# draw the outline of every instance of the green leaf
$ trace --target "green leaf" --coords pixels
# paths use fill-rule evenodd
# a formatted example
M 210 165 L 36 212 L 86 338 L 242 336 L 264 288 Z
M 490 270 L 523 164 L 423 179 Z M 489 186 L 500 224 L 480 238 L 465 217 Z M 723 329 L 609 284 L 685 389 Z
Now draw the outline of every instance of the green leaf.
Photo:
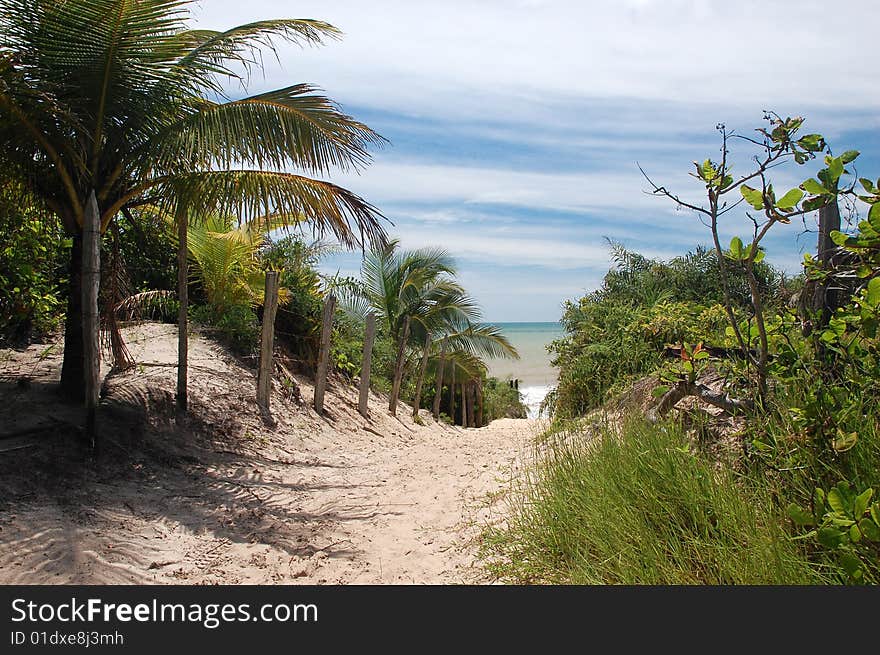
M 857 158 L 860 154 L 860 152 L 856 150 L 849 150 L 841 154 L 839 158 L 843 164 L 847 164 L 851 162 Z
M 817 536 L 820 543 L 827 548 L 834 549 L 841 545 L 846 538 L 846 536 L 837 529 L 832 527 L 823 527 L 818 530 Z
M 880 302 L 880 277 L 875 277 L 869 281 L 866 290 L 866 302 L 873 307 L 876 307 Z
M 859 528 L 863 536 L 870 541 L 880 541 L 880 528 L 871 520 L 866 518 L 859 522 Z
M 857 496 L 854 502 L 854 507 L 853 514 L 854 518 L 859 519 L 864 514 L 873 495 L 873 488 L 868 488 L 861 494 Z
M 814 492 L 813 499 L 814 504 L 816 511 L 820 513 L 824 510 L 825 504 L 825 494 L 822 489 L 817 487 Z
M 795 187 L 789 191 L 778 200 L 776 204 L 781 209 L 789 209 L 795 207 L 800 200 L 804 197 L 804 191 Z
M 747 185 L 743 184 L 740 188 L 741 193 L 743 197 L 754 209 L 759 210 L 764 209 L 764 200 L 762 192 Z
M 852 578 L 857 579 L 861 577 L 861 573 L 862 564 L 860 559 L 853 554 L 847 551 L 840 552 L 840 562 L 844 569 Z
M 836 183 L 844 172 L 844 164 L 839 157 L 832 159 L 827 168 L 829 180 L 833 183 Z
M 868 221 L 879 226 L 880 226 L 880 202 L 875 202 L 871 207 L 868 214 Z
M 876 193 L 876 189 L 870 179 L 864 178 L 860 178 L 859 181 L 863 187 L 868 193 L 872 194 Z
M 730 249 L 731 257 L 735 259 L 743 259 L 743 244 L 742 240 L 738 237 L 733 237 L 730 243 Z
M 664 395 L 668 392 L 670 388 L 664 384 L 653 389 L 652 396 L 656 398 L 660 397 Z
M 849 536 L 850 540 L 854 543 L 858 543 L 861 539 L 862 535 L 859 529 L 857 524 L 853 524 L 849 530 Z
M 788 506 L 788 515 L 797 526 L 810 526 L 814 525 L 814 517 L 810 514 L 794 504 Z
M 847 512 L 847 508 L 845 500 L 839 489 L 837 487 L 830 489 L 827 495 L 827 501 L 829 506 L 835 511 L 846 516 Z
M 849 235 L 839 231 L 835 230 L 830 233 L 831 240 L 838 246 L 844 246 L 849 238 Z
M 828 204 L 830 198 L 826 195 L 822 195 L 818 196 L 812 197 L 803 202 L 802 209 L 807 212 L 816 210 L 821 208 Z
M 765 252 L 759 249 L 758 250 L 755 255 L 753 261 L 755 263 L 760 263 L 765 257 Z
M 810 152 L 820 152 L 824 147 L 824 140 L 821 134 L 808 134 L 800 138 L 797 143 L 801 148 Z
M 809 178 L 802 183 L 801 187 L 808 193 L 812 195 L 822 195 L 828 193 L 824 186 L 820 184 L 817 180 L 813 178 Z

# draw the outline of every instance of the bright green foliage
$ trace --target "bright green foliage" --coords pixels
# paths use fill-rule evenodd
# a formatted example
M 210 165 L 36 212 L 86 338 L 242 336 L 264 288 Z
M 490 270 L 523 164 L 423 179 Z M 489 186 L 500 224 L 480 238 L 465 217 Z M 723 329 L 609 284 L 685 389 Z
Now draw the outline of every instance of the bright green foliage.
M 191 272 L 205 297 L 207 308 L 194 311 L 194 318 L 215 327 L 241 350 L 252 350 L 257 344 L 258 323 L 253 309 L 264 301 L 266 275 L 259 254 L 268 238 L 267 231 L 274 226 L 272 220 L 256 220 L 236 227 L 234 218 L 213 215 L 189 226 L 187 243 L 190 255 L 195 265 Z M 288 291 L 282 287 L 279 292 L 279 305 L 287 302 Z
M 798 526 L 814 528 L 803 537 L 814 538 L 837 559 L 840 566 L 852 582 L 870 582 L 876 584 L 880 581 L 880 566 L 876 554 L 880 544 L 880 502 L 870 503 L 874 493 L 873 487 L 856 494 L 847 482 L 841 482 L 826 492 L 820 488 L 815 489 L 811 511 L 805 510 L 794 504 L 790 505 L 788 510 L 790 518 Z
M 562 320 L 567 335 L 549 346 L 555 363 L 560 369 L 558 386 L 553 398 L 556 417 L 561 419 L 586 413 L 606 400 L 609 394 L 619 390 L 628 383 L 659 368 L 665 345 L 704 342 L 719 346 L 725 345 L 726 312 L 721 304 L 724 293 L 714 253 L 701 249 L 666 262 L 651 260 L 612 244 L 615 265 L 605 277 L 603 287 L 575 303 L 566 303 Z M 760 259 L 753 264 L 760 287 L 773 304 L 781 304 L 788 293 L 787 279 Z M 747 324 L 749 296 L 748 286 L 743 270 L 733 270 L 729 285 L 731 297 L 738 301 L 737 309 Z
M 484 411 L 484 421 L 487 423 L 499 418 L 527 418 L 527 409 L 523 404 L 518 390 L 512 387 L 505 381 L 490 376 L 483 384 Z
M 494 569 L 503 579 L 516 583 L 621 584 L 795 584 L 831 582 L 833 577 L 807 561 L 805 544 L 787 538 L 783 513 L 774 504 L 771 492 L 759 481 L 743 486 L 730 471 L 720 470 L 697 454 L 690 452 L 688 439 L 679 426 L 671 423 L 654 426 L 636 420 L 625 425 L 620 436 L 607 430 L 588 438 L 578 434 L 558 435 L 514 505 L 509 528 L 489 531 L 484 552 L 495 560 Z
M 64 239 L 57 221 L 51 216 L 37 217 L 34 209 L 22 210 L 4 202 L 0 196 L 0 233 L 14 238 L 4 239 L 0 247 L 0 343 L 8 342 L 13 344 L 24 343 L 45 335 L 57 326 L 62 303 L 59 299 L 66 282 L 65 258 L 70 243 Z

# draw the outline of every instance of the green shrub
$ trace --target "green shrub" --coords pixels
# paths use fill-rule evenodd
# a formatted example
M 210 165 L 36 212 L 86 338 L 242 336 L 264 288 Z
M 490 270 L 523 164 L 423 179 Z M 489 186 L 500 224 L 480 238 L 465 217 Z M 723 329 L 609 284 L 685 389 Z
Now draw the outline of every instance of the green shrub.
M 798 584 L 834 581 L 832 576 L 808 560 L 805 546 L 789 537 L 784 528 L 785 521 L 767 488 L 756 477 L 741 485 L 730 470 L 722 470 L 690 451 L 688 439 L 674 423 L 652 426 L 636 419 L 626 424 L 618 437 L 607 431 L 592 438 L 576 433 L 556 437 L 516 500 L 508 528 L 488 531 L 485 555 L 494 560 L 492 568 L 505 579 L 516 583 L 675 584 Z
M 252 354 L 257 350 L 260 328 L 256 315 L 251 307 L 247 305 L 233 305 L 225 308 L 221 311 L 210 305 L 191 306 L 190 315 L 192 320 L 214 330 L 222 340 L 238 353 L 243 355 Z
M 485 424 L 500 418 L 527 418 L 527 407 L 522 403 L 522 399 L 518 390 L 510 386 L 507 381 L 503 381 L 490 376 L 483 384 L 483 419 Z
M 0 234 L 16 236 L 0 244 L 0 343 L 21 344 L 46 335 L 59 325 L 64 308 L 63 297 L 67 279 L 65 263 L 70 244 L 55 219 L 40 217 L 34 209 L 20 209 L 12 200 L 11 192 L 3 188 L 0 192 Z

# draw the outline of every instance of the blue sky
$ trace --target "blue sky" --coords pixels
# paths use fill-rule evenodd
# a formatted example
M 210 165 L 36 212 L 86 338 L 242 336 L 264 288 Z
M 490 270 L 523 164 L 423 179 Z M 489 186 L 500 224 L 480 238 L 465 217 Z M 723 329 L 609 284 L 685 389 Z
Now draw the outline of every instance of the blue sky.
M 388 230 L 406 247 L 443 246 L 458 260 L 461 282 L 479 299 L 487 319 L 495 321 L 550 321 L 559 319 L 562 303 L 597 288 L 609 264 L 606 236 L 650 256 L 671 257 L 709 241 L 709 234 L 694 215 L 648 193 L 637 162 L 656 180 L 689 199 L 698 199 L 701 187 L 688 174 L 694 161 L 719 154 L 715 126 L 719 121 L 745 135 L 760 125 L 763 109 L 807 117 L 806 131 L 824 134 L 836 153 L 855 148 L 863 153 L 856 163 L 859 176 L 880 176 L 880 76 L 876 60 L 875 6 L 870 0 L 846 2 L 846 12 L 834 13 L 827 3 L 806 1 L 622 0 L 603 2 L 555 0 L 486 0 L 466 2 L 227 0 L 203 0 L 194 12 L 200 25 L 219 29 L 262 18 L 320 18 L 343 30 L 344 38 L 319 48 L 280 47 L 277 62 L 268 54 L 266 74 L 251 81 L 250 92 L 301 82 L 318 84 L 347 111 L 391 140 L 364 172 L 330 177 L 376 204 L 395 225 Z M 800 225 L 777 226 L 766 241 L 769 261 L 796 273 L 803 253 L 814 248 L 813 216 Z M 723 237 L 747 236 L 751 225 L 743 213 L 731 212 L 722 228 Z M 357 274 L 359 252 L 328 258 L 324 270 Z M 791 188 L 816 166 L 777 170 L 774 186 Z

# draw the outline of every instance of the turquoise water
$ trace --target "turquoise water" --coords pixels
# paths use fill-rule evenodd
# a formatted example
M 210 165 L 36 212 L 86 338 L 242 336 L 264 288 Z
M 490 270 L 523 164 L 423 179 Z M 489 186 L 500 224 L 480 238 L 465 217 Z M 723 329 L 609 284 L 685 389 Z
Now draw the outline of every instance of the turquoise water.
M 518 351 L 520 355 L 520 360 L 488 359 L 489 375 L 502 379 L 518 379 L 520 391 L 532 417 L 536 416 L 538 407 L 548 391 L 557 384 L 558 372 L 550 363 L 551 357 L 545 347 L 554 340 L 562 337 L 564 332 L 560 322 L 522 322 L 520 323 L 495 323 Z

